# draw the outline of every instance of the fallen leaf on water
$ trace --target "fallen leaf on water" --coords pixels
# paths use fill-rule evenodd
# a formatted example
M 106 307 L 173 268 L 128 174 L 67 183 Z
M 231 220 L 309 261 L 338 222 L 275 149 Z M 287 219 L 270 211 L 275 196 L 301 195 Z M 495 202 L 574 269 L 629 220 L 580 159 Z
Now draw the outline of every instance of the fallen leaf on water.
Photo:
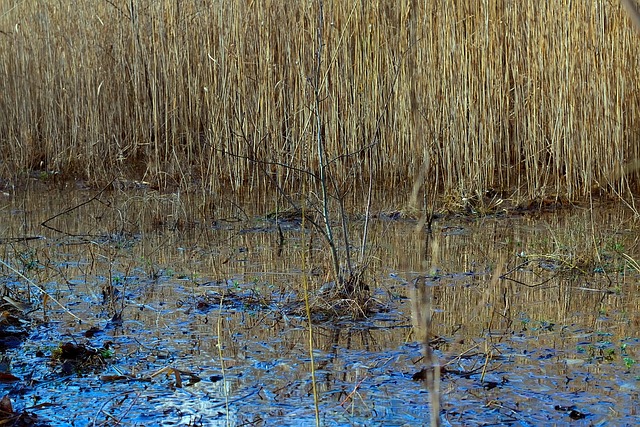
M 12 404 L 11 400 L 8 395 L 6 395 L 1 399 L 0 400 L 0 411 L 4 414 L 2 415 L 9 414 L 13 414 Z
M 0 382 L 2 383 L 6 383 L 18 381 L 21 379 L 17 377 L 10 373 L 4 372 L 0 372 Z

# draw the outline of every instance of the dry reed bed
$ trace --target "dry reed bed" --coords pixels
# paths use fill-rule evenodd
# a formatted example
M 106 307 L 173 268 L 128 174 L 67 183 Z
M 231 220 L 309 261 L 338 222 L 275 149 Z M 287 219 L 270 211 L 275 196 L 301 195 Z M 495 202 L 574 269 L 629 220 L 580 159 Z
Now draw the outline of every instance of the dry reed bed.
M 445 193 L 469 196 L 490 188 L 513 191 L 516 198 L 532 198 L 557 194 L 576 199 L 600 188 L 627 194 L 639 180 L 634 160 L 640 158 L 637 140 L 640 41 L 618 2 L 523 1 L 515 2 L 467 0 L 445 8 L 438 1 L 414 2 L 415 9 L 392 2 L 327 2 L 324 7 L 322 112 L 329 157 L 358 153 L 332 162 L 332 173 L 346 181 L 368 179 L 370 170 L 377 183 L 389 187 L 413 183 L 425 159 Z M 3 5 L 0 11 L 0 174 L 11 179 L 31 169 L 50 170 L 100 183 L 118 176 L 139 177 L 159 185 L 201 186 L 210 191 L 226 186 L 255 188 L 266 182 L 265 172 L 292 189 L 303 174 L 269 162 L 315 171 L 313 90 L 309 82 L 315 62 L 318 8 L 316 2 L 228 1 L 223 2 L 123 0 L 45 3 L 26 0 Z M 412 13 L 416 20 L 415 45 L 408 31 Z

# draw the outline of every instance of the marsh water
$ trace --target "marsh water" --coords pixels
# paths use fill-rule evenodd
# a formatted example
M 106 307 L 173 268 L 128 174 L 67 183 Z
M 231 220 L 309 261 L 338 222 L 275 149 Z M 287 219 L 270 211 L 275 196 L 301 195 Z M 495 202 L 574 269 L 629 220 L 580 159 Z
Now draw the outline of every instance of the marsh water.
M 261 198 L 160 192 L 144 188 L 100 192 L 73 188 L 9 190 L 0 198 L 4 317 L 2 394 L 10 397 L 18 425 L 315 426 L 314 382 L 322 426 L 415 426 L 429 423 L 429 392 L 414 377 L 425 366 L 412 329 L 410 291 L 417 281 L 432 289 L 433 346 L 442 369 L 442 419 L 444 425 L 636 425 L 640 423 L 639 389 L 640 383 L 640 305 L 638 227 L 632 211 L 624 205 L 564 206 L 547 212 L 531 211 L 483 216 L 444 216 L 436 220 L 430 233 L 419 227 L 417 219 L 401 213 L 400 201 L 379 194 L 370 216 L 365 276 L 377 309 L 356 317 L 325 309 L 306 317 L 305 298 L 313 308 L 323 302 L 318 290 L 328 280 L 329 252 L 317 233 L 295 220 L 277 221 L 270 214 L 280 209 L 276 195 Z M 349 231 L 358 253 L 365 209 L 351 208 Z M 63 349 L 80 348 L 92 356 L 81 364 L 70 365 L 59 357 Z

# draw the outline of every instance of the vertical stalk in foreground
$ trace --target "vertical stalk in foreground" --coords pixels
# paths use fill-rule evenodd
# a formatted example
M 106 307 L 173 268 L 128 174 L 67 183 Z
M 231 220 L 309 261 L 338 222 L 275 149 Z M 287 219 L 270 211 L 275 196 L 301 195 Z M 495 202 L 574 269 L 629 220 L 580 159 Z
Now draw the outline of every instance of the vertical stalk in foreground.
M 340 284 L 340 268 L 336 245 L 330 220 L 329 203 L 327 185 L 325 150 L 323 131 L 323 124 L 320 112 L 320 104 L 321 100 L 320 96 L 321 76 L 322 59 L 323 41 L 323 1 L 319 0 L 318 5 L 317 39 L 316 58 L 313 80 L 314 102 L 314 113 L 316 120 L 316 137 L 318 160 L 318 179 L 321 187 L 322 201 L 322 214 L 325 227 L 326 237 L 330 248 L 336 284 Z
M 424 383 L 429 392 L 430 406 L 430 427 L 440 427 L 440 368 L 437 357 L 434 353 L 429 343 L 432 332 L 431 318 L 432 314 L 432 288 L 426 282 L 426 278 L 417 278 L 414 283 L 411 296 L 413 325 L 418 339 L 422 346 L 423 355 L 426 366 L 426 375 L 424 379 Z M 410 95 L 411 117 L 411 133 L 413 138 L 422 138 L 424 134 L 418 105 L 415 70 L 419 63 L 419 46 L 417 32 L 416 16 L 418 12 L 416 0 L 412 0 L 409 21 L 408 48 L 411 52 L 408 56 L 408 74 Z M 418 179 L 414 185 L 414 199 L 417 195 L 417 189 L 420 185 L 424 185 L 424 217 L 430 229 L 432 213 L 427 212 L 427 194 L 430 177 L 425 175 L 430 171 L 428 155 L 423 151 L 423 163 L 420 170 Z M 431 268 L 433 268 L 437 257 L 437 243 L 430 240 L 430 234 L 427 234 L 427 249 L 431 249 Z
M 426 366 L 426 375 L 424 379 L 424 383 L 429 392 L 430 406 L 430 427 L 440 427 L 440 368 L 437 357 L 431 348 L 429 343 L 431 334 L 431 314 L 432 290 L 430 286 L 425 282 L 425 278 L 418 278 L 414 283 L 414 287 L 412 290 L 412 317 L 414 329 L 421 345 L 424 359 Z
M 302 277 L 304 294 L 305 310 L 308 322 L 309 344 L 309 353 L 311 369 L 312 392 L 313 392 L 316 427 L 320 427 L 319 404 L 319 399 L 316 381 L 313 336 L 313 324 L 311 314 L 311 309 L 309 299 L 309 286 L 306 274 L 303 273 Z M 306 273 L 306 256 L 304 252 L 302 254 L 302 271 Z M 304 206 L 303 206 L 302 223 L 302 227 L 304 230 L 305 222 Z
M 430 345 L 430 339 L 433 333 L 432 328 L 432 286 L 428 283 L 426 277 L 418 277 L 413 284 L 411 299 L 412 321 L 416 337 L 421 344 L 424 360 L 426 367 L 425 371 L 424 384 L 429 392 L 430 406 L 430 427 L 440 427 L 441 423 L 440 416 L 441 399 L 440 386 L 441 375 L 440 374 L 440 365 L 437 357 Z M 430 256 L 431 270 L 437 265 L 438 253 L 438 241 L 432 238 L 432 234 L 428 233 L 426 243 L 425 258 L 429 256 L 428 253 L 431 252 Z
M 217 341 L 216 345 L 218 352 L 218 356 L 219 358 L 223 384 L 224 398 L 226 418 L 226 423 L 229 427 L 231 424 L 229 409 L 229 398 L 227 390 L 227 381 L 224 357 L 223 356 L 223 350 L 221 338 L 223 333 L 222 320 L 223 319 L 222 314 L 224 298 L 224 294 L 220 300 L 217 324 Z

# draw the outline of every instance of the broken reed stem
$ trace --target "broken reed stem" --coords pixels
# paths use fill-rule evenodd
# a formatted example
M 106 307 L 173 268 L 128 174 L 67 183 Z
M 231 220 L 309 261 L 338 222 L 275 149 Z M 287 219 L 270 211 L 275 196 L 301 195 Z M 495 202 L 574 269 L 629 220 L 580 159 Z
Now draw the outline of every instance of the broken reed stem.
M 223 305 L 225 296 L 224 292 L 220 299 L 219 306 L 218 314 L 218 318 L 216 324 L 217 332 L 217 342 L 216 344 L 222 377 L 223 384 L 224 398 L 224 404 L 226 416 L 227 426 L 231 425 L 229 405 L 229 397 L 227 387 L 227 382 L 225 362 L 223 354 L 223 350 L 222 339 L 224 331 L 222 323 L 223 321 Z
M 422 346 L 423 355 L 426 366 L 426 372 L 424 383 L 429 392 L 430 404 L 430 423 L 431 427 L 440 427 L 440 365 L 437 357 L 431 348 L 430 343 L 430 338 L 432 335 L 432 324 L 431 320 L 432 312 L 432 289 L 426 282 L 426 278 L 420 277 L 414 281 L 411 298 L 412 318 L 415 333 Z
M 311 368 L 311 377 L 314 402 L 314 406 L 316 426 L 320 427 L 319 395 L 317 387 L 315 367 L 314 349 L 313 330 L 313 323 L 311 315 L 311 307 L 309 299 L 309 285 L 306 274 L 307 273 L 302 274 L 305 309 L 305 313 L 307 317 L 309 342 L 309 353 Z M 301 253 L 301 261 L 302 271 L 306 272 L 306 254 L 303 250 Z M 306 214 L 303 207 L 302 216 L 302 222 L 301 226 L 304 230 Z
M 369 170 L 369 176 L 367 192 L 367 196 L 365 208 L 365 214 L 364 218 L 363 229 L 360 252 L 359 258 L 358 262 L 360 266 L 364 265 L 368 239 L 369 225 L 370 218 L 371 212 L 372 196 L 373 192 L 373 178 Z

